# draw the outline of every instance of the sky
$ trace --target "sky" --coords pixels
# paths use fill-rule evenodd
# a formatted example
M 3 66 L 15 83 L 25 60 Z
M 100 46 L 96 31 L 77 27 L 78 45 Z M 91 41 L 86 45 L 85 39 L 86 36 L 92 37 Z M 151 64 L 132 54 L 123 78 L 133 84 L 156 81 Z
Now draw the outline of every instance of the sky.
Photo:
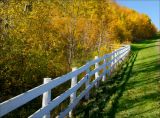
M 128 7 L 129 8 L 133 9 L 141 13 L 145 13 L 146 14 L 150 17 L 152 21 L 158 29 L 159 31 L 160 29 L 160 0 L 115 0 L 119 5 Z

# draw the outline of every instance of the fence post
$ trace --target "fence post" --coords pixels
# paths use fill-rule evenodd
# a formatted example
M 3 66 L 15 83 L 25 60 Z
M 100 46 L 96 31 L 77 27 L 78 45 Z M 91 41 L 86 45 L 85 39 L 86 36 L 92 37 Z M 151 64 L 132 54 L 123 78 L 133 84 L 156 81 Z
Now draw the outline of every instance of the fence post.
M 90 69 L 89 67 L 86 72 L 87 74 L 86 73 L 87 79 L 87 80 L 85 84 L 85 89 L 87 89 L 89 85 L 90 79 L 89 75 Z M 85 95 L 85 99 L 88 100 L 89 98 L 89 92 Z
M 119 51 L 118 49 L 117 56 L 117 65 L 119 65 Z
M 113 69 L 114 61 L 114 52 L 112 52 L 111 59 L 110 71 L 110 75 L 111 77 L 114 67 Z
M 122 58 L 121 60 L 122 54 L 122 50 L 120 50 L 119 53 L 120 57 L 119 55 L 119 62 L 121 65 L 122 61 Z
M 121 50 L 120 53 L 121 53 L 120 56 L 120 64 L 121 64 L 123 59 L 122 58 L 123 53 L 122 55 L 123 50 Z
M 122 59 L 123 62 L 125 58 L 124 52 L 125 54 L 126 48 L 126 46 L 123 50 Z
M 116 53 L 116 69 L 118 65 L 118 50 Z
M 106 79 L 106 66 L 104 66 L 103 71 L 104 74 L 102 79 L 103 83 Z M 106 57 L 103 62 L 103 64 L 106 64 Z
M 97 61 L 95 64 L 95 69 L 99 68 L 99 63 Z M 95 74 L 95 78 L 96 80 L 99 76 L 99 72 L 96 72 Z M 96 89 L 98 86 L 99 88 L 99 82 L 98 80 L 95 84 Z M 98 59 L 98 56 L 95 56 L 95 59 Z
M 107 73 L 107 77 L 109 80 L 110 76 L 110 66 L 109 61 L 110 63 L 110 57 L 107 57 L 106 61 L 108 61 L 105 63 L 109 63 L 107 65 L 107 71 L 106 69 Z
M 42 103 L 42 107 L 44 107 L 48 105 L 48 104 L 51 100 L 51 90 L 48 90 L 50 91 L 45 91 L 47 92 L 43 93 Z M 43 83 L 45 84 L 50 82 L 51 80 L 51 78 L 44 78 L 44 82 Z M 49 112 L 42 117 L 44 118 L 50 118 L 50 112 Z
M 117 56 L 117 52 L 115 52 L 114 57 L 114 70 L 116 70 L 117 62 L 116 64 L 117 60 L 116 58 Z M 116 51 L 116 50 L 115 49 L 115 51 Z
M 70 103 L 73 103 L 76 98 L 76 91 L 74 92 L 70 95 Z M 72 78 L 71 81 L 71 88 L 77 84 L 77 76 L 76 76 Z M 69 113 L 69 117 L 72 117 L 72 109 Z M 78 67 L 74 67 L 73 69 L 72 67 L 72 72 L 78 69 L 76 68 Z

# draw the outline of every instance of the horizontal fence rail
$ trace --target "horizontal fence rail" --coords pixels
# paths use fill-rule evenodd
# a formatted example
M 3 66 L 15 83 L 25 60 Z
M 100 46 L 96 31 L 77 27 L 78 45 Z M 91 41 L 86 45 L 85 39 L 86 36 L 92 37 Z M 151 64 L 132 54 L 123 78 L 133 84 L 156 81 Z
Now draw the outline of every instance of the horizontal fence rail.
M 85 99 L 89 99 L 89 92 L 94 86 L 98 87 L 100 80 L 105 81 L 107 77 L 111 76 L 111 74 L 122 61 L 126 58 L 130 51 L 130 45 L 123 45 L 122 47 L 116 50 L 111 53 L 107 54 L 100 58 L 96 56 L 94 60 L 90 61 L 84 65 L 79 68 L 75 68 L 70 72 L 65 75 L 62 76 L 51 80 L 51 78 L 44 78 L 44 82 L 43 84 L 32 89 L 28 91 L 10 99 L 1 103 L 0 104 L 0 117 L 1 117 L 14 110 L 18 108 L 32 100 L 43 94 L 42 107 L 30 116 L 28 117 L 31 118 L 37 118 L 42 117 L 49 118 L 50 116 L 50 111 L 52 110 L 69 97 L 70 97 L 70 103 L 67 108 L 60 112 L 58 116 L 58 117 L 62 118 L 68 115 L 69 115 L 70 118 L 72 115 L 72 111 L 83 97 L 85 97 Z M 52 100 L 51 99 L 51 90 L 64 83 L 68 81 L 71 80 L 71 87 L 63 93 L 58 96 Z M 85 84 L 85 89 L 77 96 L 76 94 L 77 90 L 84 84 Z M 84 72 L 86 72 L 85 76 L 79 81 L 77 83 L 77 76 Z M 94 75 L 94 80 L 90 82 L 90 78 Z M 90 69 L 91 66 L 95 66 L 95 69 L 91 70 Z M 103 64 L 99 65 L 101 61 Z M 100 75 L 100 71 L 102 71 L 101 73 Z

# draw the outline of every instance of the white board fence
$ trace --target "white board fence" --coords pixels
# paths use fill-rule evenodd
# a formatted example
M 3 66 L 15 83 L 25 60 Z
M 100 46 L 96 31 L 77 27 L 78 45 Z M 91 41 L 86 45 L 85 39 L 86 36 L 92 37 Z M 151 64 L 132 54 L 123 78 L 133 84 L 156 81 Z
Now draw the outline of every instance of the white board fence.
M 58 117 L 62 118 L 66 116 L 67 115 L 72 116 L 72 111 L 83 97 L 85 97 L 85 99 L 89 99 L 89 92 L 94 86 L 98 88 L 100 80 L 105 81 L 107 77 L 109 77 L 111 74 L 116 68 L 118 64 L 119 64 L 126 58 L 130 51 L 130 45 L 124 45 L 124 46 L 120 48 L 109 54 L 107 54 L 100 58 L 96 56 L 95 59 L 87 63 L 83 66 L 77 69 L 78 68 L 73 68 L 72 72 L 68 73 L 67 74 L 52 80 L 51 78 L 44 78 L 44 82 L 43 84 L 32 89 L 28 91 L 10 99 L 1 103 L 0 104 L 0 117 L 1 117 L 14 110 L 18 108 L 32 100 L 43 94 L 42 105 L 42 107 L 34 113 L 28 117 L 31 118 L 39 118 L 41 117 L 46 118 L 50 118 L 50 111 L 52 110 L 69 97 L 70 97 L 70 103 L 67 108 L 66 108 L 62 111 L 59 113 Z M 63 93 L 52 100 L 51 99 L 51 89 L 53 89 L 58 86 L 64 83 L 69 80 L 71 80 L 71 87 Z M 77 96 L 76 94 L 77 90 L 84 84 L 85 84 L 85 89 Z M 77 83 L 77 76 L 83 72 L 86 72 L 85 76 L 79 81 Z M 95 69 L 94 70 L 90 70 L 91 65 L 92 66 L 95 65 Z M 95 77 L 93 81 L 91 83 L 90 80 L 91 76 Z M 104 63 L 100 65 L 100 62 Z M 100 71 L 102 71 L 101 75 Z

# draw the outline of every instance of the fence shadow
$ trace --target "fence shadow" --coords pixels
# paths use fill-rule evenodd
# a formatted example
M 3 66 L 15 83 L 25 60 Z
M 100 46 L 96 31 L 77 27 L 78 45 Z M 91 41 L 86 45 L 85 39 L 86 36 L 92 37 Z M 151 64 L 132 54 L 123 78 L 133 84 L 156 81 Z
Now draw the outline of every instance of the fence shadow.
M 86 118 L 98 118 L 96 117 L 105 118 L 115 118 L 115 114 L 119 111 L 123 111 L 123 110 L 132 108 L 143 104 L 148 100 L 152 100 L 156 101 L 159 100 L 158 94 L 157 92 L 153 92 L 140 97 L 136 97 L 136 101 L 129 100 L 125 100 L 128 104 L 128 106 L 123 107 L 119 108 L 119 100 L 125 91 L 132 88 L 136 86 L 137 87 L 142 86 L 154 82 L 158 82 L 159 75 L 155 76 L 155 78 L 149 79 L 145 78 L 137 81 L 129 82 L 128 81 L 130 77 L 134 74 L 135 75 L 139 73 L 140 72 L 146 73 L 154 71 L 159 69 L 160 65 L 160 64 L 157 64 L 157 60 L 155 59 L 159 56 L 156 54 L 142 59 L 144 60 L 146 59 L 151 61 L 147 61 L 147 63 L 140 63 L 138 64 L 138 68 L 134 69 L 134 72 L 132 72 L 133 66 L 135 62 L 139 51 L 145 49 L 154 47 L 159 45 L 153 45 L 151 44 L 158 41 L 153 39 L 152 39 L 150 40 L 144 41 L 139 44 L 143 44 L 139 46 L 132 46 L 132 51 L 128 59 L 121 67 L 115 76 L 103 83 L 101 85 L 98 89 L 93 89 L 92 92 L 90 100 L 85 102 L 81 102 L 77 109 L 76 108 L 75 116 Z M 137 115 L 142 114 L 146 112 L 150 112 L 153 110 L 145 110 L 147 111 L 140 112 L 136 114 L 132 114 L 136 116 Z M 159 107 L 154 108 L 158 110 Z M 148 45 L 142 45 L 144 44 L 150 44 Z M 138 61 L 140 60 L 139 58 Z
M 113 77 L 109 79 L 105 82 L 101 84 L 99 88 L 97 89 L 92 90 L 92 92 L 90 100 L 85 102 L 81 103 L 75 111 L 75 116 L 88 118 L 89 117 L 93 118 L 102 117 L 110 117 L 114 118 L 115 116 L 116 110 L 118 103 L 119 98 L 120 98 L 125 90 L 125 87 L 127 82 L 130 77 L 131 72 L 138 53 L 138 51 L 135 51 L 131 53 L 128 59 L 128 60 L 125 61 L 117 73 Z
M 103 114 L 113 118 L 115 117 L 116 110 L 118 103 L 118 101 L 122 95 L 126 88 L 124 87 L 126 87 L 126 83 L 127 83 L 130 77 L 134 63 L 136 59 L 138 53 L 137 51 L 133 53 L 132 54 L 129 60 L 130 61 L 127 61 L 126 65 L 123 70 L 112 79 L 117 79 L 117 78 L 120 80 L 117 80 L 117 84 L 119 84 L 116 89 L 116 95 L 117 93 L 116 97 L 111 101 L 113 101 L 110 110 L 109 108 L 109 112 L 107 114 Z

